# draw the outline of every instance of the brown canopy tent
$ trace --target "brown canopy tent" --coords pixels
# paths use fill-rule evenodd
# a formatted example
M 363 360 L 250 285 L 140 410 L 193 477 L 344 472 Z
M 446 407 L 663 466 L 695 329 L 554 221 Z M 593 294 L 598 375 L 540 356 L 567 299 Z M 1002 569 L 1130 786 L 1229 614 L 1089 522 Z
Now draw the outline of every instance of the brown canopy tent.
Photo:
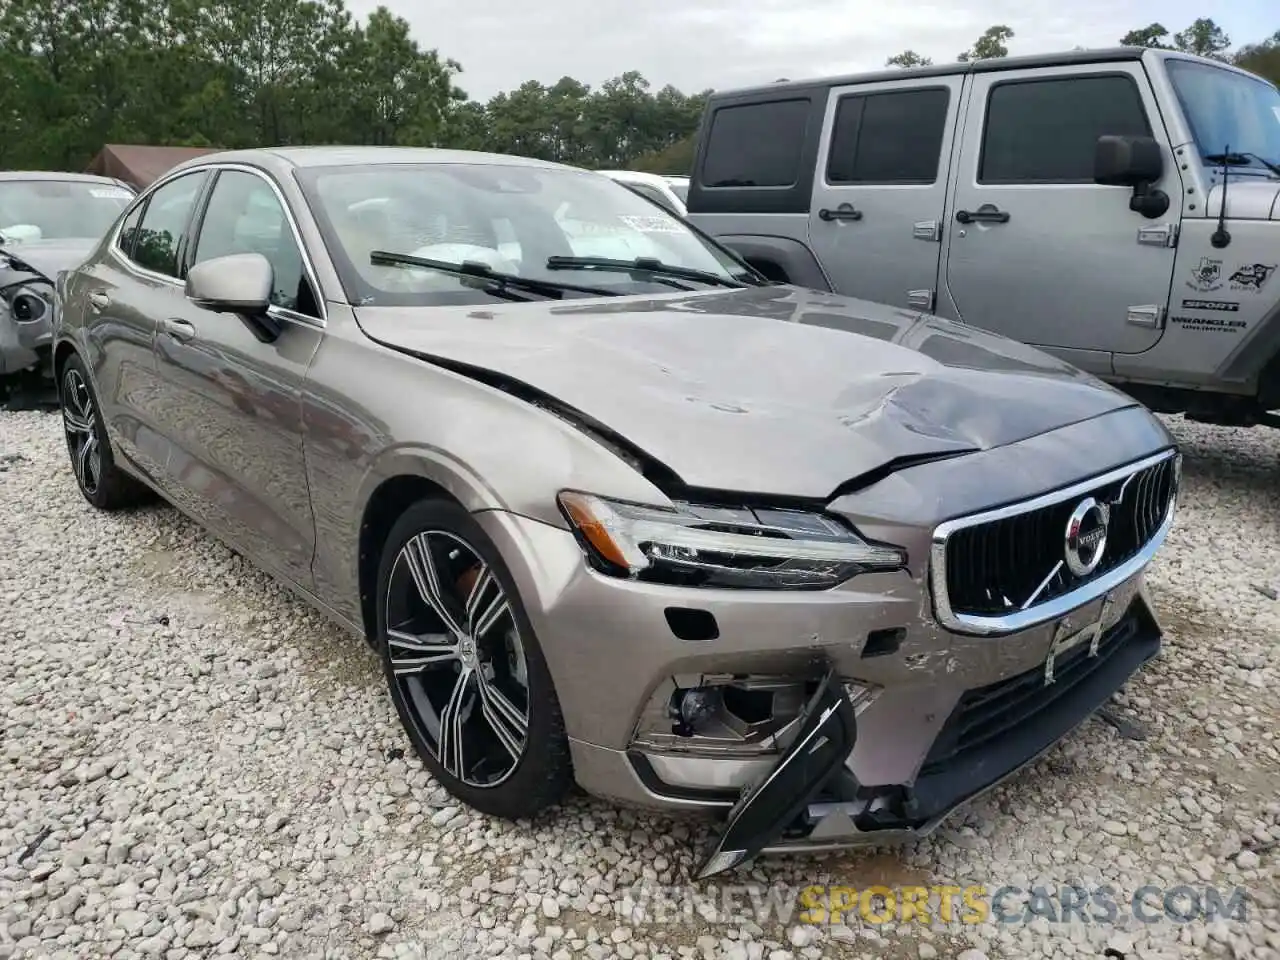
M 214 152 L 216 148 L 175 147 L 165 146 L 107 144 L 91 162 L 85 172 L 119 179 L 131 184 L 138 189 L 143 189 L 178 164 L 192 158 Z

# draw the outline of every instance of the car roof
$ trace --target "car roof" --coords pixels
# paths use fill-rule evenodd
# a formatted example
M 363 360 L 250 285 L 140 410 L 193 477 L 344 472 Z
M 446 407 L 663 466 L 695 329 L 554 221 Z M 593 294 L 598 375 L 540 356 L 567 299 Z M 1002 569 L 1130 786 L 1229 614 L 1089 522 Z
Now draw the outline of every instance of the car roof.
M 185 161 L 173 167 L 166 176 L 182 170 L 227 163 L 241 163 L 283 172 L 293 168 L 340 166 L 361 166 L 373 164 L 430 164 L 435 163 L 501 165 L 584 172 L 581 168 L 549 161 L 488 152 L 435 148 L 379 146 L 298 146 L 286 147 L 216 151 Z
M 122 183 L 114 178 L 85 173 L 41 170 L 26 171 L 20 170 L 0 170 L 0 181 L 69 181 L 107 184 L 119 187 Z
M 805 79 L 786 79 L 771 83 L 714 91 L 708 101 L 766 96 L 793 90 L 799 92 L 822 88 L 904 79 L 940 77 L 974 73 L 983 73 L 1141 60 L 1147 56 L 1192 60 L 1245 72 L 1216 60 L 1186 53 L 1139 46 L 1118 46 L 1106 48 L 1003 57 L 906 68 L 891 67 L 851 74 L 817 76 Z
M 598 170 L 596 172 L 614 179 L 624 179 L 636 182 L 645 183 L 660 187 L 668 186 L 670 182 L 668 178 L 664 176 L 647 172 L 626 170 Z

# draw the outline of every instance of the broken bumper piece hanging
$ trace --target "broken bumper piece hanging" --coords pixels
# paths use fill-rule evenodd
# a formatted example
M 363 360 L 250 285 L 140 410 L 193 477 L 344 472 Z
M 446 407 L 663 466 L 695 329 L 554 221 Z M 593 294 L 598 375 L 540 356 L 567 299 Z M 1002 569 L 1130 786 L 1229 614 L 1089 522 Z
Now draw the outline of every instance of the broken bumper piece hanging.
M 835 678 L 834 670 L 829 668 L 806 707 L 806 715 L 790 747 L 761 782 L 747 790 L 729 813 L 726 825 L 699 870 L 699 880 L 728 870 L 756 855 L 782 833 L 791 822 L 801 815 L 832 778 L 847 772 L 845 763 L 856 742 L 856 721 L 853 706 L 847 693 Z

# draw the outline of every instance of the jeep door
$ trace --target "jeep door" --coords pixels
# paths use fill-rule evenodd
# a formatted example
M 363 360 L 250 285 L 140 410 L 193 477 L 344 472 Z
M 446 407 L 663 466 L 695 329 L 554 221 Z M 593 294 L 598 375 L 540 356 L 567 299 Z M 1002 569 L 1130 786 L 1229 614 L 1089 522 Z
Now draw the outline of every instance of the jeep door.
M 933 311 L 935 304 L 947 183 L 962 86 L 961 75 L 862 84 L 832 89 L 827 103 L 810 210 L 809 243 L 838 292 L 893 305 Z
M 168 447 L 166 487 L 178 504 L 261 566 L 305 588 L 310 585 L 315 536 L 304 457 L 301 396 L 307 370 L 323 336 L 323 316 L 298 235 L 283 199 L 268 174 L 255 168 L 221 165 L 217 169 L 192 228 L 183 273 L 204 260 L 236 253 L 260 252 L 272 264 L 275 277 L 269 312 L 282 323 L 282 332 L 274 342 L 263 342 L 237 314 L 204 310 L 185 298 L 162 316 L 155 346 L 157 376 L 164 400 L 160 426 Z
M 1115 62 L 1076 66 L 972 73 L 962 143 L 948 215 L 944 296 L 938 312 L 1046 349 L 1095 373 L 1111 373 L 1111 353 L 1131 354 L 1147 350 L 1161 338 L 1172 279 L 1182 186 L 1167 134 L 1141 63 Z M 1165 155 L 1163 179 L 1156 185 L 1172 202 L 1165 216 L 1151 220 L 1130 209 L 1131 188 L 1094 183 L 1094 159 L 1098 137 L 1108 134 L 1154 136 Z

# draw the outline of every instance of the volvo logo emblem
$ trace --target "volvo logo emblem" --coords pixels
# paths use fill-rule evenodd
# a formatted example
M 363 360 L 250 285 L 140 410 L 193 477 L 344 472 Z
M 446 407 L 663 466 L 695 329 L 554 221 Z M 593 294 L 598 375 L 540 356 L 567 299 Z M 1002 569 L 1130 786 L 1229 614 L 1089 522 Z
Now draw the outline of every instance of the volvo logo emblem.
M 1086 498 L 1075 507 L 1067 523 L 1065 539 L 1065 561 L 1068 568 L 1076 577 L 1085 577 L 1093 573 L 1101 563 L 1106 547 L 1109 518 L 1109 507 L 1091 498 Z

